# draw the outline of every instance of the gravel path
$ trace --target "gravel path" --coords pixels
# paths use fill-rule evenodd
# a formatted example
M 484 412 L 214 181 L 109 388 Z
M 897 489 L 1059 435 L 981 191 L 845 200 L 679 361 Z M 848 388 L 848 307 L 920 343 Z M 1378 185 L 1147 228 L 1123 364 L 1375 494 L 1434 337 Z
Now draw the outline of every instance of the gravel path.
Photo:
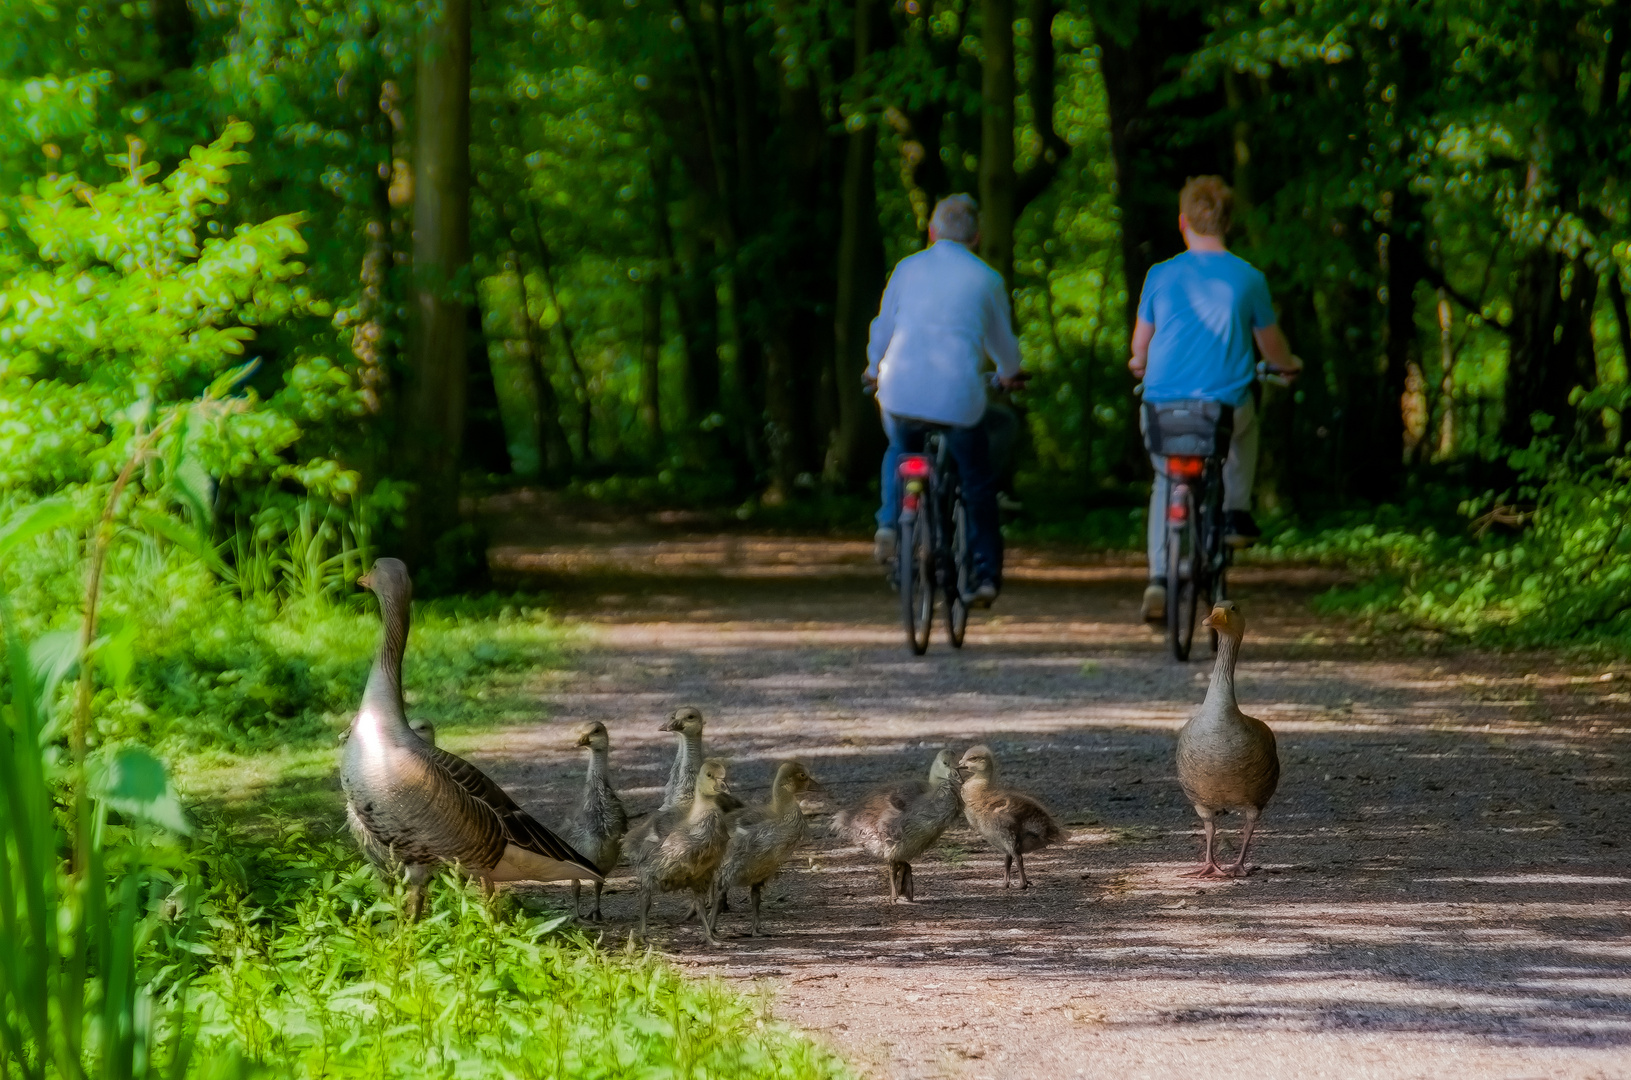
M 806 802 L 816 840 L 768 893 L 768 938 L 751 940 L 739 913 L 722 917 L 727 947 L 708 952 L 676 897 L 660 902 L 654 942 L 686 968 L 765 988 L 776 1015 L 826 1036 L 866 1075 L 882 1077 L 1631 1077 L 1631 784 L 1631 674 L 1549 655 L 1423 654 L 1355 644 L 1340 623 L 1313 616 L 1306 601 L 1328 581 L 1317 571 L 1242 570 L 1236 594 L 1249 624 L 1238 686 L 1243 707 L 1277 729 L 1285 772 L 1246 880 L 1199 884 L 1178 875 L 1197 855 L 1199 828 L 1174 781 L 1173 732 L 1203 697 L 1211 660 L 1175 665 L 1136 617 L 1140 567 L 1018 550 L 999 607 L 976 620 L 960 653 L 938 638 L 925 659 L 905 652 L 892 598 L 857 542 L 680 534 L 588 534 L 573 539 L 503 538 L 493 557 L 500 574 L 550 583 L 560 611 L 587 627 L 591 643 L 571 669 L 529 687 L 547 702 L 550 719 L 459 746 L 540 811 L 564 811 L 577 791 L 582 764 L 567 747 L 566 726 L 593 717 L 612 728 L 614 778 L 634 810 L 654 806 L 673 741 L 655 730 L 671 707 L 690 702 L 706 711 L 710 752 L 729 758 L 736 790 L 761 799 L 778 759 L 798 755 L 829 788 Z M 1068 840 L 1029 859 L 1034 889 L 1003 891 L 1001 859 L 960 826 L 915 865 L 919 902 L 889 906 L 881 868 L 825 833 L 832 810 L 880 780 L 923 774 L 936 748 L 990 744 L 1009 783 L 1040 796 L 1067 825 Z M 626 935 L 635 904 L 628 878 L 617 878 L 607 899 L 608 935 Z

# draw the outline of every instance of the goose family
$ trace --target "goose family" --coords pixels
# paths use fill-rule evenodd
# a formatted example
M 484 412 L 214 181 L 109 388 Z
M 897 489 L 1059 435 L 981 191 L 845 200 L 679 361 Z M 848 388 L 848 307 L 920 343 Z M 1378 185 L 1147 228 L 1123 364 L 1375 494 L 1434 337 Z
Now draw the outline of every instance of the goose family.
M 674 709 L 660 730 L 676 735 L 674 756 L 658 808 L 634 822 L 611 781 L 609 729 L 598 720 L 577 725 L 572 746 L 586 753 L 582 789 L 575 808 L 554 830 L 541 823 L 476 766 L 438 746 L 434 723 L 404 714 L 402 668 L 410 624 L 412 584 L 402 561 L 382 557 L 358 582 L 377 596 L 384 631 L 357 711 L 341 740 L 341 778 L 348 824 L 364 854 L 385 877 L 406 882 L 408 917 L 423 914 L 426 884 L 438 867 L 453 866 L 491 892 L 498 883 L 571 881 L 575 914 L 601 922 L 605 880 L 626 862 L 639 889 L 638 927 L 643 938 L 654 901 L 664 893 L 688 893 L 708 945 L 716 944 L 727 889 L 746 888 L 750 896 L 749 936 L 760 937 L 763 893 L 809 836 L 801 796 L 820 788 L 807 766 L 796 760 L 780 761 L 766 803 L 748 806 L 732 790 L 726 761 L 703 756 L 705 717 L 695 705 Z M 1000 785 L 997 755 L 978 744 L 958 758 L 948 748 L 936 751 L 925 774 L 880 785 L 832 816 L 832 831 L 883 864 L 890 903 L 917 899 L 912 865 L 960 819 L 1004 859 L 1003 888 L 1032 886 L 1024 856 L 1060 842 L 1064 833 L 1050 811 L 1032 795 Z M 1189 876 L 1245 877 L 1253 834 L 1279 782 L 1280 764 L 1273 730 L 1240 710 L 1233 679 L 1246 623 L 1236 604 L 1223 600 L 1202 624 L 1217 633 L 1217 659 L 1205 701 L 1178 733 L 1176 752 L 1179 785 L 1201 819 L 1205 842 L 1200 864 Z M 1216 817 L 1230 811 L 1244 817 L 1237 856 L 1227 867 L 1216 860 Z M 582 883 L 593 885 L 591 910 L 583 912 Z

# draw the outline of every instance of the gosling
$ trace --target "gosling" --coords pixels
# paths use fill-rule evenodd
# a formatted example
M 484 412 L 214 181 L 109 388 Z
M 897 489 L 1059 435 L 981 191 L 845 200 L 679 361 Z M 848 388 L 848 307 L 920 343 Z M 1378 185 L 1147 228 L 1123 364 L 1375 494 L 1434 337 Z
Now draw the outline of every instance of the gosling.
M 734 886 L 748 886 L 751 900 L 751 936 L 760 937 L 760 911 L 762 890 L 777 873 L 806 836 L 806 822 L 797 796 L 816 784 L 804 765 L 796 761 L 786 761 L 779 764 L 769 805 L 736 811 L 727 818 L 728 840 L 718 873 L 718 892 L 722 903 L 726 888 Z M 719 913 L 717 909 L 714 914 L 716 926 Z
M 991 845 L 1005 854 L 1004 889 L 1010 887 L 1014 865 L 1017 860 L 1021 890 L 1030 887 L 1023 856 L 1058 841 L 1062 834 L 1057 822 L 1038 801 L 1022 793 L 996 787 L 997 765 L 993 754 L 985 745 L 978 745 L 967 751 L 958 765 L 964 776 L 962 791 L 965 817 L 970 827 Z
M 916 901 L 911 862 L 931 846 L 962 812 L 961 783 L 949 750 L 941 750 L 932 761 L 927 782 L 914 781 L 887 786 L 874 791 L 855 806 L 834 817 L 834 830 L 887 864 L 891 904 L 903 897 L 909 902 Z
M 629 835 L 626 845 L 629 859 L 640 885 L 639 936 L 644 939 L 651 904 L 657 892 L 691 891 L 707 944 L 716 946 L 713 915 L 717 872 L 727 844 L 727 831 L 719 797 L 729 793 L 726 764 L 716 758 L 702 762 L 689 803 L 651 815 Z
M 577 812 L 564 829 L 565 835 L 574 848 L 588 857 L 604 876 L 617 866 L 628 825 L 628 815 L 608 778 L 609 735 L 603 723 L 596 721 L 578 726 L 575 746 L 589 751 L 584 792 Z M 591 921 L 602 920 L 601 900 L 604 882 L 596 879 Z M 573 880 L 574 912 L 581 918 L 581 881 Z

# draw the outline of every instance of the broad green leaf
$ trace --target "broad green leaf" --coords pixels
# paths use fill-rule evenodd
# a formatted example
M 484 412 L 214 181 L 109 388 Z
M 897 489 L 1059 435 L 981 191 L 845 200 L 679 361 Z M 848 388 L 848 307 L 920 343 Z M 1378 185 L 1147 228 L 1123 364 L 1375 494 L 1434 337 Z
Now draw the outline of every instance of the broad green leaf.
M 99 756 L 91 763 L 91 793 L 109 807 L 129 816 L 148 821 L 182 834 L 191 834 L 192 827 L 169 781 L 164 765 L 145 748 L 137 746 L 125 746 Z
M 64 498 L 57 497 L 43 500 L 26 506 L 11 516 L 0 528 L 0 557 L 20 544 L 41 534 L 71 524 L 75 511 L 73 504 Z
M 28 647 L 29 664 L 34 679 L 41 711 L 48 714 L 58 686 L 80 659 L 80 632 L 76 630 L 58 630 L 39 635 Z

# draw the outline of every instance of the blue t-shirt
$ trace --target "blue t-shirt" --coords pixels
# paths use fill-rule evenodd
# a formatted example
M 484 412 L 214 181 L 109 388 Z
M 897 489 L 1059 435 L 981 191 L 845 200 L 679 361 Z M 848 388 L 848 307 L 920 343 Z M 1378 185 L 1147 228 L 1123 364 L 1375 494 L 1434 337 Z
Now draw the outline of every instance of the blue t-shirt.
M 1264 274 L 1229 252 L 1186 252 L 1149 269 L 1140 299 L 1137 317 L 1155 325 L 1144 382 L 1144 399 L 1153 402 L 1193 399 L 1215 401 L 1238 407 L 1246 403 L 1254 376 L 1253 330 L 1274 326 L 1276 320 Z

